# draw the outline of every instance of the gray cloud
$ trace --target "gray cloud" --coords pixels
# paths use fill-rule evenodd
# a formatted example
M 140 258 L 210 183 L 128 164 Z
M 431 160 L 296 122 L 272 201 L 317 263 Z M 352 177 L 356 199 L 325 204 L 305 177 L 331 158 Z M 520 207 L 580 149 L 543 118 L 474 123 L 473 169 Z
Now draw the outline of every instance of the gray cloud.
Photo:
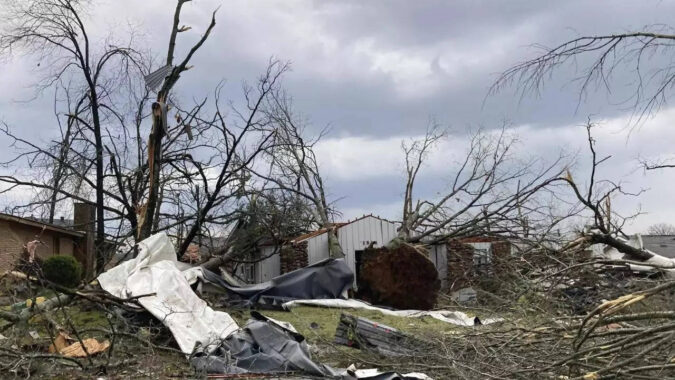
M 199 0 L 186 5 L 183 21 L 194 29 L 182 35 L 178 45 L 180 55 L 202 32 L 213 9 L 222 4 L 213 35 L 194 59 L 195 69 L 185 74 L 177 88 L 183 102 L 211 94 L 217 82 L 226 78 L 225 97 L 239 100 L 241 80 L 255 81 L 270 56 L 293 62 L 293 71 L 286 76 L 285 85 L 294 98 L 298 109 L 312 121 L 315 131 L 327 125 L 332 127 L 331 137 L 366 136 L 376 139 L 418 134 L 425 128 L 430 115 L 460 131 L 468 127 L 498 127 L 505 118 L 517 125 L 529 125 L 533 128 L 564 128 L 577 124 L 591 114 L 600 119 L 626 115 L 626 107 L 618 102 L 629 97 L 633 78 L 631 71 L 617 71 L 615 78 L 617 85 L 609 98 L 604 92 L 592 92 L 579 108 L 576 88 L 568 82 L 577 75 L 573 66 L 565 67 L 556 73 L 539 97 L 518 99 L 513 88 L 491 97 L 483 104 L 487 90 L 500 71 L 537 53 L 530 44 L 553 45 L 578 35 L 611 33 L 639 29 L 646 24 L 669 23 L 675 10 L 675 3 L 658 1 L 451 1 L 289 1 Z M 102 39 L 111 29 L 122 36 L 128 20 L 137 25 L 147 46 L 158 46 L 156 52 L 160 57 L 164 50 L 173 9 L 167 1 L 108 0 L 96 3 L 90 13 L 93 32 Z M 0 85 L 7 90 L 0 94 L 0 117 L 24 134 L 46 139 L 55 131 L 50 93 L 30 105 L 18 104 L 12 100 L 27 98 L 25 87 L 35 80 L 31 60 L 18 58 L 8 63 L 0 75 Z M 400 178 L 391 176 L 380 180 L 332 180 L 331 189 L 335 197 L 347 196 L 339 205 L 346 208 L 367 208 L 370 202 L 395 202 L 400 193 L 396 186 Z M 671 60 L 671 56 L 654 56 L 648 64 L 656 66 Z

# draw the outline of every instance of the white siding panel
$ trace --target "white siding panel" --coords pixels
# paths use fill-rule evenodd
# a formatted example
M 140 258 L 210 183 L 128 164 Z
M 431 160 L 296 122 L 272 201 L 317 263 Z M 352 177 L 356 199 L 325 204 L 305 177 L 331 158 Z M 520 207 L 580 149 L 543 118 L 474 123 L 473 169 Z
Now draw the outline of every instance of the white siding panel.
M 384 221 L 381 221 L 373 218 L 369 220 L 369 227 L 372 231 L 372 235 L 370 239 L 367 240 L 375 241 L 377 242 L 377 246 L 381 246 L 384 244 L 383 241 L 383 227 Z
M 257 263 L 255 272 L 256 278 L 256 283 L 266 282 L 279 275 L 280 275 L 280 257 L 277 253 Z M 265 257 L 270 255 L 275 252 L 275 247 L 269 246 L 271 247 L 262 247 L 261 252 L 261 257 Z
M 338 237 L 338 241 L 345 255 L 345 261 L 349 266 L 348 248 L 351 243 L 350 237 L 351 239 L 351 237 L 344 228 L 337 230 Z
M 358 229 L 357 222 L 346 225 L 339 229 L 339 233 L 343 235 L 346 244 L 342 247 L 346 262 L 352 271 L 355 271 L 354 261 L 355 259 L 354 253 L 355 249 L 354 248 L 358 241 Z
M 322 234 L 308 239 L 308 263 L 313 264 L 329 257 L 328 250 L 328 241 L 327 234 Z

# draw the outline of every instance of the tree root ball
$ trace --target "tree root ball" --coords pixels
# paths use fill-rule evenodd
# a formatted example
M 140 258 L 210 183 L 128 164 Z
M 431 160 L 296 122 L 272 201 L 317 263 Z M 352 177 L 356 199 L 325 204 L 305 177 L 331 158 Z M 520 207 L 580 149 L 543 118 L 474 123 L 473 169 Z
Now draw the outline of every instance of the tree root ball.
M 428 258 L 426 252 L 409 244 L 402 244 L 389 248 L 385 247 L 368 249 L 363 252 L 358 277 L 358 297 L 377 305 L 392 307 L 398 309 L 411 309 L 428 310 L 434 307 L 441 284 L 436 268 Z

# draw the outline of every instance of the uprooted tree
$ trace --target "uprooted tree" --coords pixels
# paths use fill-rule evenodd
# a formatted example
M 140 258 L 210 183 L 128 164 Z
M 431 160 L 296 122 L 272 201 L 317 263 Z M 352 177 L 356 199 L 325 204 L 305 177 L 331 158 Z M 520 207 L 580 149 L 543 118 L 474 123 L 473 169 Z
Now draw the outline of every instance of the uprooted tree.
M 670 26 L 652 25 L 641 31 L 615 34 L 577 37 L 551 48 L 543 48 L 543 54 L 515 65 L 503 72 L 491 87 L 490 93 L 495 93 L 515 82 L 522 96 L 540 91 L 553 72 L 565 65 L 578 65 L 577 58 L 589 58 L 588 64 L 581 67 L 581 75 L 573 80 L 579 84 L 579 102 L 583 100 L 588 91 L 594 88 L 604 89 L 609 92 L 615 80 L 612 74 L 621 69 L 631 69 L 636 79 L 631 83 L 633 94 L 629 100 L 633 109 L 632 121 L 637 124 L 654 114 L 666 103 L 675 80 L 675 75 L 667 63 L 662 66 L 651 65 L 648 57 L 672 52 L 675 37 Z M 593 222 L 589 230 L 585 231 L 579 239 L 587 244 L 603 243 L 615 248 L 633 260 L 644 261 L 652 259 L 652 254 L 627 244 L 622 229 L 623 218 L 614 219 L 611 207 L 611 196 L 623 193 L 621 185 L 606 181 L 609 186 L 604 193 L 596 194 L 596 168 L 609 157 L 598 159 L 595 147 L 595 141 L 591 133 L 593 125 L 589 120 L 586 126 L 588 142 L 592 158 L 589 182 L 585 193 L 570 175 L 560 179 L 568 184 L 577 200 L 591 215 Z M 674 167 L 666 159 L 659 158 L 650 160 L 641 160 L 642 167 L 649 170 Z
M 598 180 L 598 170 L 601 164 L 609 160 L 611 156 L 598 157 L 595 140 L 592 135 L 593 123 L 589 122 L 586 127 L 588 145 L 591 156 L 591 161 L 589 177 L 585 189 L 574 179 L 570 171 L 558 180 L 568 185 L 577 201 L 582 205 L 585 213 L 590 214 L 591 223 L 586 226 L 582 231 L 578 231 L 580 236 L 567 244 L 563 249 L 586 248 L 595 244 L 603 244 L 614 248 L 618 251 L 625 254 L 627 261 L 639 262 L 651 264 L 664 269 L 664 273 L 673 275 L 675 266 L 675 261 L 649 252 L 639 247 L 635 247 L 627 242 L 628 236 L 624 233 L 623 228 L 626 222 L 637 215 L 626 217 L 622 216 L 612 208 L 612 198 L 619 195 L 630 196 L 637 196 L 641 194 L 642 190 L 636 193 L 627 192 L 621 184 L 607 179 Z
M 547 185 L 562 173 L 562 156 L 548 164 L 542 164 L 532 159 L 521 159 L 513 153 L 517 139 L 504 129 L 493 131 L 481 131 L 469 136 L 467 152 L 461 152 L 454 163 L 451 158 L 444 157 L 452 171 L 448 173 L 448 185 L 439 191 L 434 198 L 419 198 L 416 193 L 416 183 L 429 155 L 438 143 L 447 138 L 447 132 L 432 124 L 421 139 L 401 143 L 405 158 L 406 182 L 403 203 L 402 225 L 398 237 L 408 242 L 429 244 L 456 238 L 481 235 L 520 238 L 534 237 L 538 227 L 548 232 L 559 222 L 551 218 L 550 206 L 542 201 L 541 193 L 545 193 Z

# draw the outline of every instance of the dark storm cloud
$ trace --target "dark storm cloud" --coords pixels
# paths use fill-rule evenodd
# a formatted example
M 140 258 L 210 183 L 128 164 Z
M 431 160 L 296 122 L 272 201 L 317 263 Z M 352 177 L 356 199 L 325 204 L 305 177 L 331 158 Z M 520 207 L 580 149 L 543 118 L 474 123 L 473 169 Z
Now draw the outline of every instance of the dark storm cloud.
M 655 1 L 593 1 L 544 2 L 540 1 L 400 1 L 365 1 L 260 2 L 226 1 L 219 11 L 217 27 L 207 45 L 194 59 L 196 70 L 186 74 L 180 85 L 184 99 L 209 95 L 219 79 L 228 79 L 227 95 L 237 99 L 241 80 L 254 80 L 270 56 L 293 62 L 294 71 L 287 76 L 286 83 L 299 108 L 319 126 L 332 125 L 336 133 L 386 135 L 424 128 L 430 114 L 443 122 L 459 127 L 469 124 L 495 126 L 504 118 L 519 123 L 566 124 L 592 113 L 612 115 L 625 111 L 625 107 L 607 106 L 607 97 L 595 93 L 578 110 L 576 86 L 566 85 L 575 76 L 574 67 L 562 67 L 539 98 L 529 98 L 519 103 L 512 88 L 489 98 L 483 108 L 484 98 L 497 73 L 535 53 L 529 45 L 536 43 L 550 46 L 578 35 L 611 33 L 638 29 L 648 24 L 668 23 L 675 9 L 675 3 Z M 172 9 L 163 2 L 148 2 L 137 8 L 137 1 L 106 2 L 92 11 L 93 25 L 104 34 L 115 24 L 131 19 L 144 31 L 147 45 L 158 46 L 156 53 L 161 56 Z M 221 1 L 197 1 L 186 6 L 184 21 L 195 28 L 178 42 L 183 51 L 201 32 L 211 12 Z M 0 112 L 6 120 L 15 117 L 10 105 L 11 95 L 5 94 L 0 105 Z M 629 90 L 617 85 L 612 99 L 627 99 Z M 109 17 L 112 8 L 116 11 L 117 23 Z M 27 74 L 22 79 L 26 82 L 36 79 Z M 116 31 L 125 29 L 116 25 Z
M 238 102 L 241 98 L 241 81 L 253 82 L 264 69 L 270 57 L 291 61 L 293 69 L 283 83 L 295 100 L 296 108 L 312 122 L 315 131 L 328 125 L 332 127 L 331 138 L 361 136 L 377 139 L 416 135 L 423 131 L 431 117 L 458 130 L 480 126 L 487 128 L 500 127 L 504 120 L 534 128 L 562 128 L 577 124 L 589 115 L 601 120 L 626 115 L 628 105 L 619 103 L 632 95 L 634 73 L 629 70 L 616 71 L 611 97 L 602 92 L 591 92 L 579 106 L 577 87 L 569 82 L 579 75 L 574 66 L 560 67 L 539 95 L 518 99 L 514 86 L 486 99 L 487 90 L 501 71 L 536 54 L 532 44 L 552 46 L 580 35 L 607 34 L 640 29 L 650 24 L 668 24 L 675 13 L 675 2 L 653 1 L 410 1 L 404 0 L 384 1 L 245 1 L 195 0 L 185 6 L 182 22 L 194 28 L 180 35 L 177 56 L 181 55 L 200 36 L 207 24 L 212 10 L 221 5 L 214 33 L 192 61 L 196 68 L 184 74 L 175 90 L 184 104 L 211 94 L 220 80 L 226 80 L 223 97 Z M 122 38 L 128 19 L 143 32 L 141 41 L 163 59 L 173 8 L 172 1 L 107 0 L 93 3 L 90 22 L 96 35 L 101 38 L 111 31 Z M 14 59 L 0 73 L 0 117 L 25 136 L 37 136 L 43 140 L 55 133 L 51 97 L 49 93 L 31 105 L 16 104 L 13 100 L 28 98 L 25 88 L 37 79 L 30 69 L 36 64 L 28 59 Z M 340 207 L 368 209 L 369 204 L 395 203 L 400 197 L 400 174 L 389 172 L 386 176 L 367 180 L 368 172 L 348 179 L 326 173 L 334 197 L 345 197 Z M 671 60 L 671 56 L 653 56 L 648 63 L 655 67 Z M 424 191 L 432 188 L 425 182 L 420 188 Z
M 286 83 L 299 108 L 319 126 L 332 125 L 336 134 L 366 134 L 384 136 L 423 129 L 430 114 L 445 123 L 461 128 L 467 125 L 498 126 L 503 119 L 529 124 L 564 125 L 584 118 L 589 114 L 612 116 L 626 112 L 626 106 L 608 105 L 628 98 L 632 87 L 622 86 L 633 79 L 630 72 L 620 72 L 610 100 L 602 93 L 592 93 L 579 108 L 577 88 L 568 82 L 579 75 L 572 65 L 559 70 L 539 97 L 526 98 L 520 103 L 512 87 L 490 98 L 483 104 L 487 91 L 499 72 L 537 52 L 530 45 L 536 43 L 550 46 L 579 35 L 612 33 L 637 29 L 649 24 L 666 23 L 675 8 L 675 4 L 662 2 L 603 2 L 569 1 L 565 2 L 431 1 L 416 2 L 402 1 L 315 1 L 309 6 L 305 3 L 265 3 L 252 10 L 238 2 L 223 12 L 210 49 L 199 57 L 201 72 L 218 73 L 236 83 L 243 78 L 254 78 L 270 55 L 293 62 L 294 71 L 287 76 Z M 193 90 L 205 89 L 208 75 L 203 80 L 192 78 Z M 671 57 L 655 57 L 664 62 Z

